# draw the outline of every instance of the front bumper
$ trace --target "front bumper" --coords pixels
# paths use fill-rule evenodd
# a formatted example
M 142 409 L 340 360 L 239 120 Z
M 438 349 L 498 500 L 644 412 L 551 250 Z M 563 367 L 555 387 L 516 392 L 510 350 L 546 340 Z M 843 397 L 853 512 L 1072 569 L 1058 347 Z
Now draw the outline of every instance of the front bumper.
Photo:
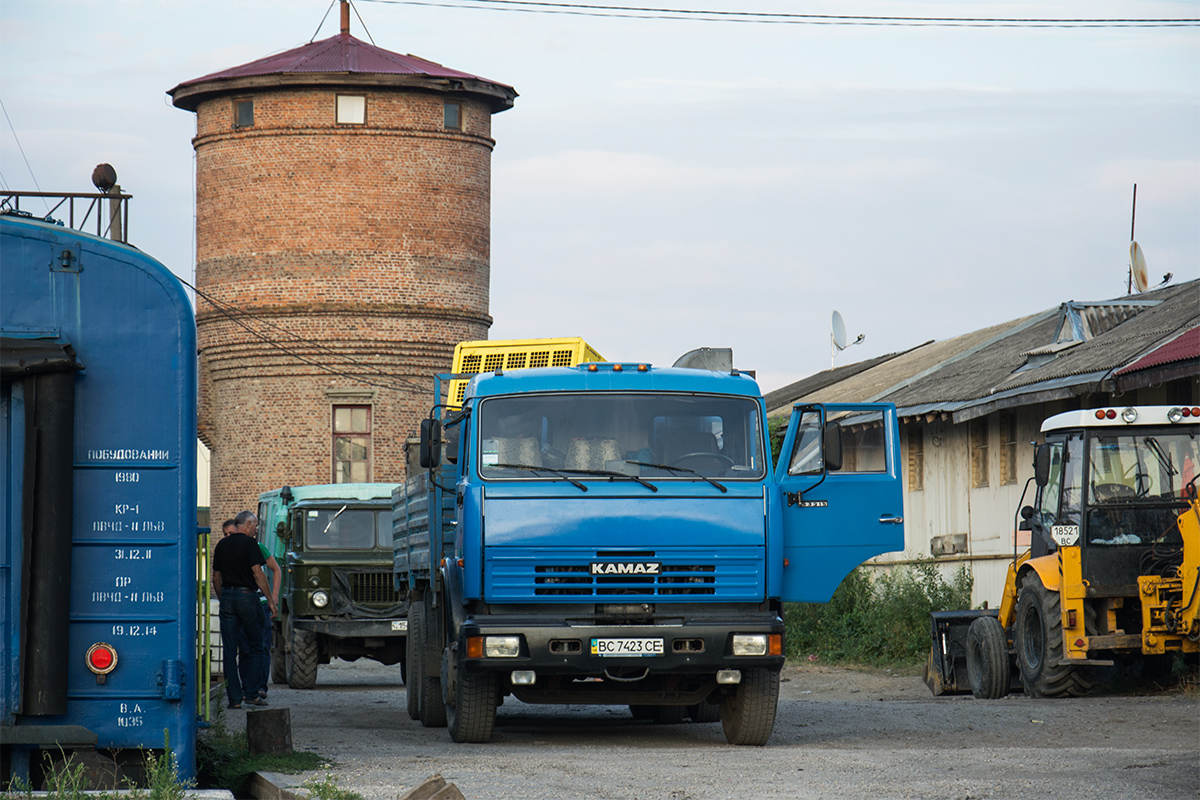
M 387 637 L 401 637 L 407 634 L 408 617 L 388 619 L 354 620 L 331 619 L 327 620 L 298 618 L 293 621 L 294 628 L 313 632 L 337 638 L 368 637 L 374 638 Z
M 784 655 L 734 656 L 732 643 L 734 634 L 784 635 L 783 621 L 773 611 L 752 614 L 664 617 L 642 623 L 620 624 L 584 618 L 551 618 L 529 615 L 479 615 L 467 617 L 459 632 L 459 653 L 467 653 L 467 639 L 478 636 L 520 636 L 519 654 L 512 657 L 484 657 L 463 659 L 462 667 L 472 671 L 511 670 L 534 670 L 540 675 L 591 676 L 632 671 L 649 674 L 712 674 L 719 670 L 763 668 L 778 672 L 784 664 Z M 620 639 L 663 639 L 662 655 L 593 655 L 592 639 Z

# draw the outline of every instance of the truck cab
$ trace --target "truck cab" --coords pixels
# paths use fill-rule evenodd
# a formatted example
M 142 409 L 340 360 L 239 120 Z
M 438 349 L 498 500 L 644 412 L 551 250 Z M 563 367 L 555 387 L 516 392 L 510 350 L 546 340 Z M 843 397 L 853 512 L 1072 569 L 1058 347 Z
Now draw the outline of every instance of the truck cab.
M 296 688 L 313 688 L 319 667 L 335 657 L 350 661 L 365 657 L 389 664 L 404 663 L 408 603 L 393 586 L 390 499 L 394 484 L 346 484 L 285 487 L 262 494 L 258 503 L 264 544 L 275 557 L 283 572 L 279 616 L 275 624 L 272 653 L 272 680 Z
M 753 378 L 736 370 L 656 369 L 646 364 L 601 362 L 568 367 L 480 374 L 468 384 L 460 407 L 423 423 L 421 464 L 430 470 L 412 477 L 395 495 L 396 577 L 410 595 L 410 713 L 429 726 L 448 724 L 455 741 L 486 741 L 498 705 L 507 694 L 529 703 L 627 704 L 635 716 L 665 721 L 721 721 L 732 744 L 763 744 L 771 734 L 784 652 L 783 600 L 827 600 L 842 578 L 863 559 L 904 546 L 895 413 L 893 406 L 797 407 L 784 447 L 789 457 L 776 468 L 767 443 L 763 396 Z

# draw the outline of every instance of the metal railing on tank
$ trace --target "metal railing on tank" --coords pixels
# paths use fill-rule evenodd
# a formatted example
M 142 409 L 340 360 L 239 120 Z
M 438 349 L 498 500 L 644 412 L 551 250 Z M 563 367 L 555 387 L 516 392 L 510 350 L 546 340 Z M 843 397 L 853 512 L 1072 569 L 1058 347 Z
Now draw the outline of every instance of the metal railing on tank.
M 26 191 L 0 191 L 0 212 L 43 220 L 125 243 L 129 242 L 128 201 L 132 196 L 121 191 L 114 168 L 107 163 L 97 165 L 92 175 L 92 183 L 98 189 L 98 193 L 77 193 Z

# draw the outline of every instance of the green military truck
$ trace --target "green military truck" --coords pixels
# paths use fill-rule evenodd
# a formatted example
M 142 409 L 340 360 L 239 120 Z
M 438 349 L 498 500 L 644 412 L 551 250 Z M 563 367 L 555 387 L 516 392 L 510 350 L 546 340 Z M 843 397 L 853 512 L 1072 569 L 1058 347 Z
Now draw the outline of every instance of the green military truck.
M 364 656 L 388 665 L 400 663 L 403 677 L 407 627 L 407 600 L 394 588 L 392 569 L 391 494 L 395 485 L 374 482 L 284 487 L 264 493 L 258 498 L 263 543 L 275 557 L 283 572 L 279 614 L 273 635 L 271 681 L 302 690 L 314 687 L 319 665 L 336 658 L 352 661 Z

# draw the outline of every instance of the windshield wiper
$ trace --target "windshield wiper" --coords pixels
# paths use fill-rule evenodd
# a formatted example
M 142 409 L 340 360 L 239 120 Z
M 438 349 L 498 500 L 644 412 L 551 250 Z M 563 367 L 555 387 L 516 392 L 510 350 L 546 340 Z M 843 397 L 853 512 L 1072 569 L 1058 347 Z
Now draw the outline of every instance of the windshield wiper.
M 537 472 L 538 471 L 552 473 L 560 478 L 569 482 L 584 492 L 588 492 L 588 487 L 582 483 L 572 478 L 564 472 L 556 469 L 534 465 L 503 463 L 498 464 L 493 464 L 483 465 L 485 469 L 497 468 L 502 469 L 520 469 Z
M 658 492 L 658 487 L 640 477 L 616 471 L 604 470 L 577 469 L 571 468 L 557 469 L 540 466 L 519 464 L 499 464 L 495 465 L 486 465 L 486 467 L 515 468 L 537 471 L 543 471 L 552 473 L 570 482 L 582 490 L 587 492 L 587 486 L 571 478 L 568 473 L 572 474 L 591 475 L 607 477 L 611 480 L 621 478 L 637 482 L 654 492 Z
M 725 486 L 715 480 L 696 471 L 691 469 L 662 464 L 627 460 L 626 463 L 646 467 L 662 469 L 678 473 L 686 473 L 697 477 L 709 483 L 719 489 L 723 494 L 729 490 Z
M 1179 473 L 1173 465 L 1171 458 L 1163 449 L 1155 437 L 1147 436 L 1143 441 L 1159 461 L 1161 467 L 1165 468 L 1171 477 Z
M 330 519 L 328 524 L 324 528 L 323 534 L 327 533 L 335 520 L 345 511 L 346 511 L 349 505 L 343 505 Z
M 634 481 L 648 488 L 654 492 L 658 492 L 658 487 L 639 476 L 612 470 L 601 470 L 579 469 L 567 468 L 562 471 L 578 474 L 592 475 L 609 477 L 610 481 L 617 478 L 621 478 Z

